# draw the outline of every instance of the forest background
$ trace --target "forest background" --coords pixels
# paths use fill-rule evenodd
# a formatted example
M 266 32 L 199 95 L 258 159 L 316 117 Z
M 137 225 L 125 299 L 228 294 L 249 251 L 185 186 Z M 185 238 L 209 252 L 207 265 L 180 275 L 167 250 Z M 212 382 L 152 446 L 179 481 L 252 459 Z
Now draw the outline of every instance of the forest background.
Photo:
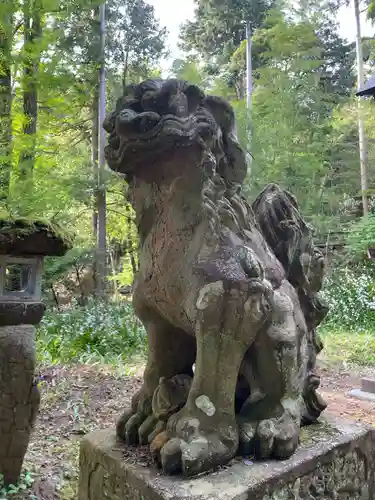
M 340 0 L 281 1 L 277 0 L 196 0 L 195 18 L 180 27 L 180 43 L 183 57 L 172 62 L 170 76 L 186 79 L 201 86 L 206 93 L 220 95 L 229 100 L 235 109 L 241 145 L 253 156 L 243 192 L 251 201 L 268 182 L 277 182 L 297 195 L 304 216 L 317 228 L 316 238 L 327 257 L 328 269 L 324 295 L 331 305 L 331 312 L 322 330 L 328 349 L 349 361 L 375 365 L 375 267 L 367 256 L 368 248 L 375 247 L 375 114 L 372 99 L 364 103 L 365 130 L 368 142 L 368 179 L 369 217 L 362 217 L 356 86 L 356 45 L 340 37 L 337 21 L 338 8 L 347 2 Z M 45 362 L 108 360 L 126 360 L 132 353 L 146 349 L 144 330 L 133 315 L 129 300 L 133 278 L 138 266 L 137 248 L 138 244 L 133 211 L 126 198 L 126 186 L 122 178 L 107 169 L 99 173 L 98 116 L 100 49 L 99 24 L 99 4 L 94 0 L 3 0 L 0 6 L 0 215 L 2 219 L 43 219 L 74 234 L 74 245 L 64 258 L 47 259 L 44 276 L 44 291 L 49 310 L 39 330 L 40 357 Z M 108 0 L 106 4 L 106 66 L 107 110 L 111 111 L 127 84 L 162 75 L 161 61 L 167 57 L 166 42 L 167 32 L 156 17 L 154 7 L 145 0 Z M 251 116 L 246 106 L 246 25 L 249 20 L 252 28 L 253 72 L 254 89 Z M 106 212 L 107 275 L 97 276 L 98 214 L 101 210 Z M 375 62 L 375 39 L 367 37 L 362 39 L 366 76 L 373 75 Z M 375 19 L 375 1 L 363 0 L 360 5 L 371 21 Z M 97 281 L 106 281 L 106 297 L 97 298 Z M 249 123 L 252 131 L 250 143 L 248 137 Z

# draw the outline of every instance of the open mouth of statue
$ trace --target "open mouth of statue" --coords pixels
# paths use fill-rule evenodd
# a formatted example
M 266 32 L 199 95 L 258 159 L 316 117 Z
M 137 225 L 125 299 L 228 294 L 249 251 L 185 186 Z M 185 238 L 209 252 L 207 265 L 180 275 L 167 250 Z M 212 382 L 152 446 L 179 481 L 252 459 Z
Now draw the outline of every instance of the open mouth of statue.
M 179 117 L 173 114 L 161 115 L 155 112 L 147 111 L 141 113 L 137 113 L 130 109 L 125 109 L 117 115 L 114 127 L 109 137 L 106 152 L 107 159 L 110 165 L 121 162 L 125 156 L 129 155 L 133 157 L 143 152 L 156 151 L 159 149 L 167 149 L 177 145 L 182 146 L 187 145 L 198 138 L 206 139 L 214 133 L 212 124 L 204 112 L 200 113 L 199 111 L 194 114 L 183 117 Z

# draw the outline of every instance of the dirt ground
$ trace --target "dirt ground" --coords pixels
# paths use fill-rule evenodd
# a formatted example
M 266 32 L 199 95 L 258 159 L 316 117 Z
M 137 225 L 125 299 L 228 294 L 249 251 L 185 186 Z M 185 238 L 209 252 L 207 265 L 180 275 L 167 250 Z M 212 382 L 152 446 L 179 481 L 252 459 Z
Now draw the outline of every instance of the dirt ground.
M 114 426 L 116 418 L 123 407 L 129 404 L 132 393 L 141 385 L 141 369 L 136 369 L 135 376 L 125 376 L 114 373 L 112 369 L 100 365 L 92 366 L 81 366 L 48 368 L 42 371 L 40 387 L 42 395 L 42 404 L 40 414 L 29 449 L 25 466 L 33 475 L 35 481 L 31 491 L 9 497 L 16 500 L 75 500 L 78 476 L 78 462 L 79 442 L 83 434 L 95 429 Z M 324 365 L 319 368 L 322 376 L 322 387 L 321 392 L 329 404 L 328 413 L 342 419 L 364 422 L 375 426 L 375 404 L 351 398 L 346 394 L 350 389 L 359 387 L 361 376 L 375 376 L 375 371 L 354 368 L 346 369 Z

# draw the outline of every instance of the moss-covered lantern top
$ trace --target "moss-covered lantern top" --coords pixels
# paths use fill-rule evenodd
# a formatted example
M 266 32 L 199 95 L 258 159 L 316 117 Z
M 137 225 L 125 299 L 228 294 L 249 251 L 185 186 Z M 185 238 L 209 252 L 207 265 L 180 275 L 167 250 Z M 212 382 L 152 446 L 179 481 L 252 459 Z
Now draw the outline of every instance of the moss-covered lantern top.
M 19 219 L 13 220 L 0 218 L 0 302 L 14 301 L 19 302 L 39 301 L 41 294 L 41 281 L 43 258 L 47 256 L 63 256 L 71 246 L 71 239 L 56 226 L 42 221 L 32 221 Z

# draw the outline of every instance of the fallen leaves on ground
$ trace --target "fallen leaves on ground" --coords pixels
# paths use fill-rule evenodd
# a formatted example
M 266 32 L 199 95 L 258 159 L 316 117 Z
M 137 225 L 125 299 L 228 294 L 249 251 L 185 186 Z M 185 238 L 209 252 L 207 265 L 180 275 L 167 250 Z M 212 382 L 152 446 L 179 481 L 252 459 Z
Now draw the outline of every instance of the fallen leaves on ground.
M 118 416 L 124 407 L 129 406 L 132 394 L 141 386 L 141 376 L 119 376 L 113 369 L 100 365 L 76 365 L 67 367 L 59 366 L 42 370 L 40 387 L 42 400 L 39 416 L 28 452 L 25 465 L 27 469 L 34 473 L 36 479 L 32 491 L 16 497 L 15 500 L 77 500 L 79 442 L 83 435 L 95 429 L 113 427 Z M 365 376 L 375 376 L 375 371 L 346 369 L 324 365 L 320 368 L 322 379 L 321 393 L 329 404 L 327 414 L 344 419 L 364 422 L 371 425 L 375 425 L 375 403 L 355 399 L 347 395 L 349 390 L 360 386 L 360 377 Z

